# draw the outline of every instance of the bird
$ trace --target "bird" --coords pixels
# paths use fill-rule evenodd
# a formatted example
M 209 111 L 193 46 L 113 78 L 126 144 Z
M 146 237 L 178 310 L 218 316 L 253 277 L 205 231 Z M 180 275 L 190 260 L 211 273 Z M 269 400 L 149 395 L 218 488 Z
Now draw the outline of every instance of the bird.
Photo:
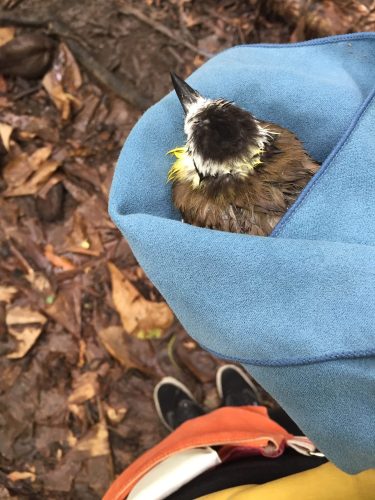
M 269 236 L 282 217 L 297 198 L 309 181 L 321 166 L 309 156 L 302 143 L 293 132 L 276 124 L 256 118 L 253 114 L 225 98 L 211 99 L 203 96 L 175 73 L 171 73 L 172 83 L 185 114 L 184 121 L 184 131 L 187 137 L 185 146 L 173 148 L 168 153 L 176 158 L 168 173 L 168 180 L 172 186 L 172 202 L 181 214 L 183 222 L 196 226 L 222 231 L 258 236 Z

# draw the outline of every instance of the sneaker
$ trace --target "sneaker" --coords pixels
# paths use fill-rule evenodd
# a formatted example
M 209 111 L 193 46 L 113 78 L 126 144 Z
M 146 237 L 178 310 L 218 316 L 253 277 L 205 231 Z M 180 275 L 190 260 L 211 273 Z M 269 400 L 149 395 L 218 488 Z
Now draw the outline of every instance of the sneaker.
M 154 390 L 154 401 L 157 412 L 162 423 L 171 431 L 175 429 L 184 422 L 190 419 L 200 416 L 204 414 L 204 410 L 196 401 L 188 388 L 176 379 L 172 377 L 164 377 L 157 385 Z
M 253 406 L 258 405 L 260 400 L 259 393 L 255 385 L 247 374 L 240 368 L 234 365 L 224 365 L 219 368 L 216 375 L 216 380 L 217 390 L 222 401 L 222 406 L 244 406 L 249 405 Z

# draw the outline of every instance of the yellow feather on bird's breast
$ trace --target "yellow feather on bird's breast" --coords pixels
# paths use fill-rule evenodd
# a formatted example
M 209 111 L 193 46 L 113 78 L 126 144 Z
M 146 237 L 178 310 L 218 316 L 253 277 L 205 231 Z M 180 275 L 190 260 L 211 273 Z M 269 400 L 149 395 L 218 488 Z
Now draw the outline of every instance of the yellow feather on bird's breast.
M 185 177 L 185 170 L 186 164 L 189 159 L 186 147 L 177 147 L 167 152 L 167 154 L 173 155 L 177 158 L 175 162 L 170 169 L 168 173 L 168 177 L 167 178 L 168 182 L 172 182 L 178 180 L 183 180 Z
M 176 160 L 168 172 L 167 182 L 190 181 L 193 188 L 197 188 L 201 187 L 201 180 L 194 164 L 193 160 L 189 154 L 186 146 L 171 149 L 167 154 L 175 156 Z M 253 172 L 256 167 L 262 163 L 261 157 L 263 150 L 259 148 L 252 148 L 248 151 L 249 155 L 248 158 L 239 158 L 224 169 L 223 167 L 223 173 L 230 173 L 239 177 L 246 177 Z

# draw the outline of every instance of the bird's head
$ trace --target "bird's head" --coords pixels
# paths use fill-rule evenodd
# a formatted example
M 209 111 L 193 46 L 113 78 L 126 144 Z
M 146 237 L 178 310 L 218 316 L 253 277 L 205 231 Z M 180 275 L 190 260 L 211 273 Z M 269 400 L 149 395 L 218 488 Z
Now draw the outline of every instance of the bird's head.
M 173 85 L 185 113 L 184 130 L 187 136 L 186 148 L 179 148 L 173 151 L 179 159 L 176 163 L 177 168 L 171 169 L 169 176 L 169 180 L 182 179 L 190 179 L 195 187 L 199 186 L 202 180 L 212 177 L 227 176 L 248 176 L 261 161 L 261 155 L 272 137 L 271 132 L 262 126 L 259 122 L 251 113 L 236 106 L 233 102 L 222 99 L 210 99 L 203 96 L 175 74 L 171 74 Z

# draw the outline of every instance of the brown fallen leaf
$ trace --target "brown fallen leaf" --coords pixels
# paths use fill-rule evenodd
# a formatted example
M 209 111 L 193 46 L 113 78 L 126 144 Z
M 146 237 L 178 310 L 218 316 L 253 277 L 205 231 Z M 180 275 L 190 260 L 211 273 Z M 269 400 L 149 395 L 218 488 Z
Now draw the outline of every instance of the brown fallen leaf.
M 9 153 L 10 147 L 10 139 L 13 129 L 13 127 L 5 123 L 0 123 L 0 137 L 5 148 Z
M 105 422 L 100 422 L 93 426 L 90 430 L 83 438 L 79 440 L 75 448 L 75 451 L 84 456 L 89 458 L 106 455 L 110 455 L 110 450 L 108 438 L 108 431 Z
M 11 497 L 9 490 L 7 489 L 2 485 L 0 485 L 0 498 L 3 500 L 10 500 L 16 498 L 12 495 Z
M 80 108 L 81 102 L 72 93 L 80 87 L 82 83 L 82 78 L 78 67 L 73 56 L 65 44 L 59 44 L 58 54 L 50 71 L 43 78 L 42 83 L 49 96 L 61 114 L 63 120 L 68 120 L 70 116 L 72 104 L 76 104 Z
M 30 194 L 35 194 L 59 166 L 59 162 L 49 159 L 52 152 L 52 146 L 48 145 L 38 149 L 30 155 L 22 153 L 13 158 L 4 168 L 3 173 L 4 178 L 8 186 L 7 190 L 3 194 L 6 196 L 20 196 Z
M 7 163 L 3 169 L 3 177 L 7 184 L 8 188 L 12 188 L 17 187 L 23 184 L 30 176 L 33 173 L 34 169 L 32 165 L 29 161 L 28 155 L 25 153 L 21 153 Z
M 36 480 L 36 476 L 34 472 L 22 471 L 14 471 L 10 473 L 7 476 L 8 479 L 14 482 L 22 480 L 30 479 L 32 483 Z
M 0 76 L 0 93 L 4 93 L 4 95 L 7 91 L 7 83 L 5 79 L 1 74 Z M 1 96 L 0 99 L 0 107 L 7 107 L 9 104 L 9 102 L 7 98 L 3 96 Z
M 107 404 L 106 403 L 105 408 L 106 414 L 109 420 L 112 424 L 117 424 L 121 422 L 124 418 L 128 410 L 126 407 L 116 408 L 113 407 Z
M 127 334 L 124 330 L 122 326 L 109 326 L 98 331 L 98 335 L 101 342 L 110 355 L 114 358 L 127 370 L 133 368 L 151 377 L 155 376 L 164 378 L 165 374 L 161 367 L 150 342 L 145 342 Z
M 93 256 L 100 256 L 103 252 L 104 248 L 98 231 L 92 225 L 96 222 L 90 220 L 91 216 L 85 217 L 80 213 L 78 208 L 65 226 L 69 226 L 69 233 L 66 238 L 62 249 L 63 251 Z M 95 218 L 95 212 L 92 212 L 92 217 Z
M 215 358 L 207 352 L 203 351 L 198 347 L 191 349 L 186 349 L 186 344 L 178 342 L 176 345 L 176 353 L 180 362 L 202 383 L 210 382 L 214 379 L 217 366 Z
M 37 423 L 43 425 L 53 425 L 60 426 L 66 421 L 66 417 L 68 413 L 67 408 L 67 395 L 56 388 L 51 388 L 49 389 L 40 391 L 39 396 L 38 406 L 32 419 Z
M 68 495 L 71 489 L 73 480 L 81 469 L 81 462 L 78 460 L 73 460 L 74 455 L 69 451 L 65 457 L 65 461 L 53 470 L 50 470 L 43 475 L 43 479 L 44 487 L 48 490 L 56 492 L 65 493 L 65 497 L 69 498 Z
M 76 337 L 80 337 L 81 325 L 81 289 L 78 281 L 73 281 L 70 285 L 60 288 L 56 298 L 52 304 L 45 308 L 45 312 Z
M 50 261 L 53 266 L 58 267 L 66 271 L 76 269 L 76 268 L 72 262 L 68 259 L 67 258 L 56 255 L 54 252 L 53 246 L 51 244 L 47 244 L 44 250 L 44 254 L 49 261 Z
M 46 275 L 31 268 L 30 267 L 25 275 L 26 280 L 31 284 L 34 290 L 36 290 L 46 296 L 52 293 L 51 284 Z
M 122 273 L 113 263 L 109 262 L 108 267 L 111 275 L 112 289 L 112 296 L 114 304 L 120 316 L 123 326 L 128 333 L 139 337 L 147 337 L 148 332 L 152 333 L 160 329 L 163 333 L 172 325 L 174 318 L 172 311 L 165 302 L 152 302 L 145 299 L 129 280 L 126 279 Z
M 58 59 L 62 67 L 62 81 L 64 86 L 68 92 L 73 92 L 81 87 L 82 83 L 82 78 L 80 70 L 78 65 L 73 55 L 69 49 L 66 44 L 60 42 L 59 49 Z
M 82 339 L 80 339 L 79 342 L 79 356 L 77 364 L 78 367 L 82 367 L 85 363 L 86 357 L 87 346 L 86 342 Z
M 21 185 L 14 188 L 8 188 L 3 194 L 4 196 L 9 197 L 15 197 L 19 196 L 32 195 L 37 193 L 43 186 L 57 169 L 60 165 L 58 161 L 52 160 L 47 160 L 31 175 L 28 180 Z
M 16 287 L 10 286 L 4 286 L 0 285 L 0 302 L 4 302 L 7 303 L 11 302 L 11 301 L 18 291 Z
M 15 32 L 16 31 L 14 27 L 2 27 L 4 28 L 0 28 L 0 46 L 4 45 L 5 44 L 14 38 Z
M 42 81 L 43 85 L 56 107 L 60 112 L 63 120 L 68 120 L 70 116 L 71 110 L 71 103 L 75 102 L 79 104 L 79 101 L 74 96 L 70 94 L 65 92 L 60 82 L 56 79 L 54 74 L 50 70 L 44 77 Z
M 30 161 L 33 166 L 34 170 L 35 170 L 51 156 L 52 150 L 53 148 L 51 144 L 42 147 L 36 150 L 30 157 Z
M 25 115 L 17 115 L 8 111 L 2 113 L 2 121 L 11 125 L 15 129 L 17 129 L 17 135 L 23 140 L 29 140 L 34 138 L 37 136 L 46 141 L 56 143 L 59 138 L 59 130 L 55 122 L 53 122 L 51 118 L 45 116 L 41 117 Z
M 152 371 L 148 368 L 139 360 L 130 354 L 130 342 L 129 338 L 124 331 L 122 327 L 118 326 L 110 326 L 99 331 L 98 334 L 99 338 L 103 345 L 110 355 L 118 361 L 124 368 L 128 369 L 135 368 L 147 374 L 152 373 Z
M 43 477 L 44 486 L 48 490 L 69 493 L 72 482 L 77 475 L 88 467 L 93 462 L 99 461 L 100 470 L 90 477 L 90 487 L 92 486 L 96 478 L 100 477 L 103 470 L 108 469 L 112 469 L 108 432 L 105 422 L 103 421 L 95 425 L 76 443 L 74 436 L 69 444 L 73 447 L 66 454 L 56 468 L 47 472 Z M 104 488 L 114 479 L 110 476 L 104 484 Z M 101 498 L 105 491 L 102 491 L 100 497 Z
M 54 160 L 48 160 L 40 166 L 40 167 L 24 185 L 17 188 L 11 193 L 11 196 L 20 196 L 31 195 L 36 194 L 39 190 L 50 177 L 57 169 L 59 166 L 59 162 Z M 8 196 L 10 194 L 5 194 Z
M 23 357 L 32 347 L 41 333 L 44 325 L 47 320 L 42 314 L 27 307 L 22 307 L 16 306 L 8 309 L 6 317 L 6 323 L 8 328 L 9 334 L 13 336 L 18 342 L 17 349 L 13 352 L 6 355 L 7 359 L 18 359 Z
M 80 374 L 74 382 L 73 385 L 73 391 L 68 400 L 68 404 L 80 404 L 96 396 L 99 390 L 99 385 L 96 372 L 85 372 L 87 373 Z

